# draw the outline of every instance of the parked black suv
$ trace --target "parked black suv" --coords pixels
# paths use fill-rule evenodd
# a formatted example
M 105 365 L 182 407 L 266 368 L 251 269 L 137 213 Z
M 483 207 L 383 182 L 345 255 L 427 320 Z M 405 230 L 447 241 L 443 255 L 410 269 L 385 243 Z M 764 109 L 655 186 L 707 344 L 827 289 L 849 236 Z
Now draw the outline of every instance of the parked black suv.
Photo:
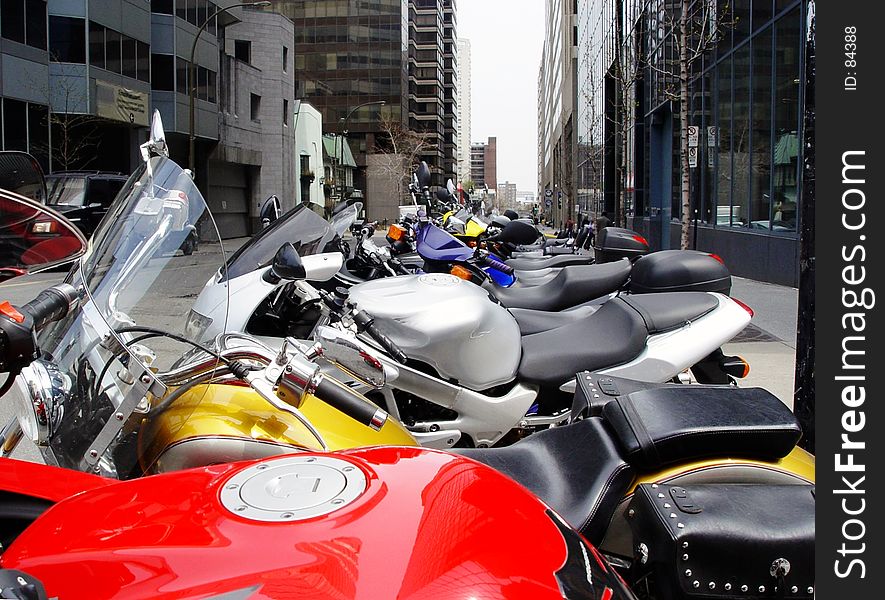
M 75 223 L 86 237 L 90 237 L 119 191 L 127 181 L 128 176 L 118 172 L 88 171 L 60 171 L 46 176 L 47 199 L 46 203 Z

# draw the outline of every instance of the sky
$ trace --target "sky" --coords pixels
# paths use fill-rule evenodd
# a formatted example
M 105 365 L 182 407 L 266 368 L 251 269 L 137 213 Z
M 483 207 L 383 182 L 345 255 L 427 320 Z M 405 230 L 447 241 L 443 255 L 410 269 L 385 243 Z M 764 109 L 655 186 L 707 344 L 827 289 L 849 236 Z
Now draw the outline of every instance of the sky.
M 488 137 L 497 137 L 497 180 L 515 182 L 520 191 L 537 191 L 537 81 L 544 36 L 544 0 L 457 0 L 457 37 L 470 39 L 471 45 L 472 73 L 471 142 L 485 142 Z

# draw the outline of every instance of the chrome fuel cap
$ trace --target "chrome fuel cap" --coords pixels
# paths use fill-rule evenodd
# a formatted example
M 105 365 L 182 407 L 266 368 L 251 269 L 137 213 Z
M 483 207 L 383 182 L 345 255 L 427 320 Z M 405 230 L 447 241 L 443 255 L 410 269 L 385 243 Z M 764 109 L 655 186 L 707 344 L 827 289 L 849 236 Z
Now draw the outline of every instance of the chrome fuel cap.
M 297 455 L 278 458 L 248 467 L 237 473 L 224 484 L 220 493 L 221 504 L 232 513 L 252 520 L 268 522 L 291 522 L 326 515 L 346 506 L 358 498 L 367 488 L 367 480 L 363 471 L 351 463 L 337 458 L 322 456 L 301 456 Z

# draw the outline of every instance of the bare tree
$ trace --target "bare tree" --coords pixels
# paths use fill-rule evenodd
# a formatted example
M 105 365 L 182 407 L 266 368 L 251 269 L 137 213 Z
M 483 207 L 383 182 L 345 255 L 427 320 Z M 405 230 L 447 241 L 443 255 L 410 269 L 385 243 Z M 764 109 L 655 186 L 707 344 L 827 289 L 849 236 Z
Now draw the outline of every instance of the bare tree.
M 398 120 L 386 114 L 382 114 L 380 121 L 381 135 L 374 148 L 375 153 L 383 155 L 387 158 L 380 166 L 386 177 L 393 182 L 401 204 L 407 203 L 408 199 L 407 190 L 413 167 L 417 164 L 419 155 L 436 146 L 428 141 L 429 136 L 421 132 L 417 132 L 406 127 Z
M 668 82 L 665 88 L 666 96 L 678 103 L 680 136 L 681 222 L 680 247 L 686 250 L 689 246 L 691 215 L 689 129 L 690 108 L 689 93 L 689 78 L 694 64 L 715 47 L 724 31 L 736 23 L 729 16 L 729 4 L 711 0 L 673 0 L 665 3 L 663 24 L 676 53 L 675 61 L 664 60 L 659 62 L 648 61 L 649 68 L 663 75 Z
M 67 77 L 64 63 L 60 63 L 62 70 L 60 76 L 54 77 L 51 87 L 48 82 L 38 82 L 31 79 L 28 84 L 43 97 L 49 108 L 45 123 L 50 131 L 51 143 L 38 143 L 35 148 L 49 157 L 52 170 L 69 170 L 86 168 L 96 157 L 96 151 L 101 142 L 98 125 L 103 119 L 90 114 L 78 112 L 88 105 L 88 90 L 77 79 Z

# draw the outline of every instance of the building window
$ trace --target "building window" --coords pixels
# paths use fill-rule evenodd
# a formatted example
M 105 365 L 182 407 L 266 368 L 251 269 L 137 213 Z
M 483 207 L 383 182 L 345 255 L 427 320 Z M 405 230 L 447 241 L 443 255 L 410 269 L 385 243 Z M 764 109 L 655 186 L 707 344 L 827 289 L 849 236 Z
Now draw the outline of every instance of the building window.
M 288 70 L 289 49 L 283 45 L 282 52 L 282 69 L 285 74 Z
M 137 56 L 137 79 L 144 82 L 150 82 L 150 69 L 151 65 L 150 50 L 149 44 L 139 41 L 136 42 Z
M 172 55 L 158 54 L 151 54 L 151 71 L 153 75 L 151 82 L 151 89 L 161 91 L 175 91 L 175 77 L 174 58 Z
M 289 121 L 288 117 L 289 111 L 289 103 L 287 99 L 283 99 L 283 122 L 284 126 L 288 127 Z
M 189 62 L 179 57 L 176 57 L 176 82 L 177 92 L 185 95 L 189 95 L 188 81 L 189 79 L 189 72 L 188 70 Z
M 105 37 L 106 43 L 106 69 L 116 73 L 121 73 L 122 69 L 121 52 L 121 34 L 111 29 L 106 29 Z
M 155 13 L 164 14 L 173 14 L 173 0 L 151 0 L 151 12 Z
M 136 40 L 124 35 L 123 34 L 121 43 L 122 57 L 122 75 L 135 79 L 137 76 L 137 59 Z
M 254 94 L 250 94 L 250 113 L 252 121 L 259 121 L 260 117 L 260 112 L 261 96 Z
M 30 46 L 45 50 L 47 46 L 46 32 L 47 26 L 47 3 L 43 0 L 25 0 L 26 24 L 26 36 L 25 43 Z M 2 4 L 7 4 L 9 0 L 4 0 Z
M 90 21 L 89 26 L 89 61 L 91 66 L 97 67 L 102 69 L 106 68 L 105 57 L 105 28 L 97 23 Z
M 53 16 L 49 18 L 50 46 L 49 51 L 51 60 L 58 62 L 77 63 L 85 64 L 86 54 L 86 33 L 85 20 L 80 18 Z
M 3 101 L 3 117 L 5 125 L 4 136 L 4 146 L 5 150 L 14 150 L 27 151 L 27 103 L 22 101 L 5 98 Z
M 246 40 L 234 40 L 234 57 L 238 60 L 247 63 L 251 63 L 251 42 Z
M 6 39 L 21 43 L 25 43 L 25 6 L 23 0 L 3 0 L 0 3 L 0 21 L 2 37 Z
M 28 113 L 28 150 L 38 161 L 44 169 L 48 172 L 49 168 L 49 113 L 47 106 L 38 104 L 28 103 L 27 111 Z

